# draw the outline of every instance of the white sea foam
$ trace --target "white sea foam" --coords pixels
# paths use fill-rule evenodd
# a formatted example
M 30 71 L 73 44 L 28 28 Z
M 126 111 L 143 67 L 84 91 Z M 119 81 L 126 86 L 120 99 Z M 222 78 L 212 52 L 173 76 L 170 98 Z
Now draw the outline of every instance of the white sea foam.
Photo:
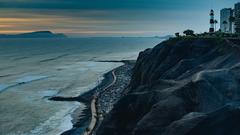
M 25 76 L 16 80 L 15 82 L 20 83 L 26 83 L 39 80 L 47 78 L 47 76 L 38 76 L 28 75 L 30 76 Z
M 50 117 L 50 118 L 43 123 L 42 123 L 38 126 L 32 130 L 28 133 L 22 134 L 23 135 L 58 135 L 65 131 L 66 131 L 72 128 L 72 119 L 71 115 L 79 106 L 83 107 L 85 106 L 77 102 L 74 102 L 73 105 L 69 106 L 68 106 L 64 109 L 60 110 L 59 112 L 55 113 L 55 115 Z
M 47 76 L 25 76 L 21 78 L 19 78 L 13 82 L 12 81 L 9 85 L 1 84 L 0 85 L 0 92 L 2 92 L 6 90 L 6 89 L 10 89 L 9 88 L 18 86 L 18 84 L 23 83 L 29 83 L 35 81 L 44 79 L 49 77 Z
M 44 97 L 50 97 L 55 96 L 58 92 L 58 90 L 41 90 L 43 91 L 39 91 L 38 94 L 39 96 Z

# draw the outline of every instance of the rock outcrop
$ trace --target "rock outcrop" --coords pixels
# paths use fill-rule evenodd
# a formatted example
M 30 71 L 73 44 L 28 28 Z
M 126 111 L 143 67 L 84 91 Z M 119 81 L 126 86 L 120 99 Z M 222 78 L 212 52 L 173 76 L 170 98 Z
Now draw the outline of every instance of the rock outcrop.
M 240 135 L 240 105 L 238 102 L 240 98 L 240 43 L 239 39 L 235 39 L 199 38 L 174 38 L 161 43 L 152 49 L 148 49 L 140 53 L 134 69 L 132 79 L 126 95 L 116 104 L 114 108 L 106 117 L 96 135 L 204 135 Z

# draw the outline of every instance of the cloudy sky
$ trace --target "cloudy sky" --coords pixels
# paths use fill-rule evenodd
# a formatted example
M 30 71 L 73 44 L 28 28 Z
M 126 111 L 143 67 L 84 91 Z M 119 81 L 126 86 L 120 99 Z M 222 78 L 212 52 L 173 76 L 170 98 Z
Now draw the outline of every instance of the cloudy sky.
M 18 33 L 44 30 L 48 30 L 59 33 L 64 33 L 70 36 L 153 36 L 157 35 L 161 36 L 175 33 L 176 32 L 180 32 L 188 28 L 193 29 L 197 32 L 203 32 L 208 30 L 208 25 L 209 11 L 212 7 L 216 12 L 216 17 L 218 20 L 220 9 L 224 7 L 233 7 L 234 4 L 240 0 L 0 0 L 0 33 Z

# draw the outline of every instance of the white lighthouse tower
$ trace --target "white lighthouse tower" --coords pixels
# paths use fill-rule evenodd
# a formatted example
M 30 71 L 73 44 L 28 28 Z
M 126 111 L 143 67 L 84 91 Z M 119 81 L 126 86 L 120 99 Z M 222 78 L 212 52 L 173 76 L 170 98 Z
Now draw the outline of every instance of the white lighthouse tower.
M 215 10 L 211 9 L 210 14 L 210 25 L 209 32 L 212 33 L 215 31 L 214 28 L 214 11 Z

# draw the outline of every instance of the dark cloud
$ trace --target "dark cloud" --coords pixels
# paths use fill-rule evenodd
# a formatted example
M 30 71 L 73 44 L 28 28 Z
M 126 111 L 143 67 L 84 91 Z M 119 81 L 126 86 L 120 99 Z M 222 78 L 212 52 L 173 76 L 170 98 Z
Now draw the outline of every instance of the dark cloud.
M 0 33 L 13 32 L 43 30 L 49 30 L 71 34 L 86 35 L 92 36 L 97 35 L 105 35 L 112 36 L 110 35 L 123 36 L 129 35 L 142 36 L 147 36 L 172 34 L 178 31 L 180 32 L 188 28 L 193 29 L 197 32 L 202 32 L 207 31 L 209 26 L 208 22 L 210 9 L 214 8 L 216 12 L 216 18 L 218 18 L 219 10 L 225 7 L 232 7 L 235 2 L 240 0 L 159 0 L 0 0 Z
M 157 9 L 155 8 L 167 9 L 172 8 L 170 9 L 177 8 L 190 8 L 192 7 L 187 5 L 193 5 L 198 4 L 198 7 L 203 6 L 204 6 L 205 3 L 195 0 L 1 0 L 0 3 L 0 7 L 3 8 L 28 8 L 49 9 Z

